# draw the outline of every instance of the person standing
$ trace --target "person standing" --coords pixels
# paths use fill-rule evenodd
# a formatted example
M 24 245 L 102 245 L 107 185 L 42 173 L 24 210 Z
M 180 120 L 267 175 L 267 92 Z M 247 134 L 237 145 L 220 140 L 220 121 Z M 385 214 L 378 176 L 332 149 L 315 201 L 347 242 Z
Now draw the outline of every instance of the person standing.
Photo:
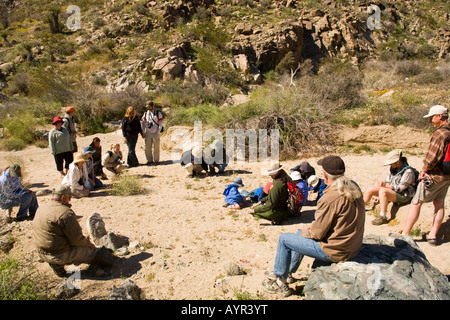
M 155 109 L 155 104 L 151 101 L 147 105 L 147 110 L 142 117 L 144 131 L 145 133 L 145 153 L 147 161 L 147 165 L 153 164 L 158 164 L 160 156 L 160 133 L 163 127 L 163 117 L 160 111 Z
M 441 105 L 436 105 L 430 108 L 429 113 L 423 117 L 428 118 L 430 123 L 436 128 L 431 137 L 427 152 L 423 161 L 423 166 L 419 173 L 419 183 L 415 194 L 412 200 L 404 228 L 401 234 L 409 236 L 411 230 L 419 216 L 422 204 L 432 202 L 434 206 L 434 214 L 431 229 L 427 237 L 427 242 L 432 245 L 437 245 L 437 234 L 444 218 L 444 213 L 445 199 L 450 182 L 450 175 L 444 173 L 441 167 L 442 162 L 445 156 L 445 152 L 449 144 L 450 138 L 450 126 L 448 120 L 448 109 Z
M 68 172 L 69 166 L 73 161 L 73 154 L 72 150 L 73 146 L 71 142 L 70 134 L 63 126 L 63 120 L 59 117 L 55 117 L 52 123 L 54 127 L 49 134 L 49 145 L 51 153 L 54 157 L 57 169 L 57 170 L 63 176 Z M 65 168 L 66 172 L 63 172 Z
M 139 166 L 139 162 L 136 155 L 135 150 L 139 134 L 141 134 L 142 138 L 145 138 L 145 134 L 142 130 L 141 124 L 138 117 L 136 115 L 136 110 L 132 107 L 128 107 L 125 115 L 122 120 L 122 131 L 125 143 L 126 143 L 128 148 L 127 163 L 130 168 Z
M 9 210 L 16 206 L 20 206 L 16 218 L 19 222 L 29 218 L 33 219 L 39 206 L 36 196 L 34 192 L 23 187 L 20 181 L 22 173 L 20 165 L 16 164 L 12 164 L 11 166 L 5 169 L 0 177 L 0 209 Z M 27 211 L 29 215 L 27 217 Z
M 75 154 L 78 150 L 76 139 L 77 137 L 77 133 L 75 125 L 74 118 L 73 119 L 76 110 L 74 107 L 70 106 L 66 108 L 66 112 L 63 118 L 63 126 L 69 133 L 71 140 L 72 146 L 73 144 L 72 151 Z

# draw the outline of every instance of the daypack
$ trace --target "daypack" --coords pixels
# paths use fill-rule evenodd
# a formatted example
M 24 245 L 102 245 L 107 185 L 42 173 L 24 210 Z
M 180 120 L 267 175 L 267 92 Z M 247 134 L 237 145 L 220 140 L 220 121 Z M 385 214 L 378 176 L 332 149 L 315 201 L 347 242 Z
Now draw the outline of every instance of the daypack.
M 287 205 L 288 211 L 289 209 L 290 214 L 300 214 L 302 207 L 303 196 L 304 196 L 302 191 L 296 184 L 291 182 L 287 182 L 288 192 Z
M 444 155 L 445 153 L 444 159 L 443 159 L 441 164 L 441 168 L 444 174 L 450 174 L 450 151 L 449 144 L 450 146 L 450 141 L 448 141 L 447 144 L 446 149 Z M 450 128 L 444 127 L 442 128 L 450 131 Z

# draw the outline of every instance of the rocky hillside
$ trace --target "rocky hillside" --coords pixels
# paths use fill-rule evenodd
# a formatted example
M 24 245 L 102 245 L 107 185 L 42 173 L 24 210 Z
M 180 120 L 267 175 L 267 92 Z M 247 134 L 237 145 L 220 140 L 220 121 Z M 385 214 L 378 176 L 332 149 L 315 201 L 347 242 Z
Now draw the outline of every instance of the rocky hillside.
M 153 98 L 168 115 L 178 106 L 193 107 L 204 104 L 218 106 L 235 104 L 240 94 L 247 95 L 271 81 L 282 84 L 280 79 L 288 79 L 290 83 L 310 72 L 317 73 L 323 61 L 346 61 L 359 69 L 369 61 L 425 61 L 428 79 L 425 83 L 445 81 L 449 69 L 447 62 L 443 72 L 434 70 L 437 64 L 447 61 L 450 49 L 449 4 L 445 1 L 335 1 L 207 0 L 154 1 L 138 0 L 105 1 L 95 0 L 78 1 L 79 14 L 70 7 L 72 1 L 0 0 L 0 103 L 5 114 L 13 114 L 16 109 L 34 105 L 33 116 L 49 118 L 67 104 L 76 104 L 81 111 L 78 115 L 83 130 L 93 132 L 103 129 L 103 122 L 121 117 L 126 106 L 133 105 L 141 110 L 146 99 Z M 419 75 L 415 70 L 416 64 L 408 67 L 407 77 Z M 392 88 L 386 85 L 381 90 Z M 88 118 L 97 117 L 97 122 Z

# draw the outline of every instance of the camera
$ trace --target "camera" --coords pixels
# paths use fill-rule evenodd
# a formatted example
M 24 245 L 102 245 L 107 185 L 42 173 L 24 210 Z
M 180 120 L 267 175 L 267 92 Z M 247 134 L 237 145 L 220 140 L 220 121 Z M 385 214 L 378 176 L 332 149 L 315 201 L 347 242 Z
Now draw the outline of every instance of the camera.
M 433 182 L 433 180 L 427 177 L 428 178 L 423 178 L 422 180 L 425 186 L 425 187 L 429 187 Z

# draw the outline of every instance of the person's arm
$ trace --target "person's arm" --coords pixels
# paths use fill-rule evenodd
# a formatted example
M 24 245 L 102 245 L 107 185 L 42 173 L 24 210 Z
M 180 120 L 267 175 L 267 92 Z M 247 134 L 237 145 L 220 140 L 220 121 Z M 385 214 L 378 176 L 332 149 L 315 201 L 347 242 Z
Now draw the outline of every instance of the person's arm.
M 317 209 L 315 215 L 315 219 L 310 226 L 310 228 L 306 229 L 302 233 L 303 237 L 312 239 L 320 241 L 320 240 L 324 239 L 333 223 L 335 207 L 324 201 L 319 201 Z
M 275 180 L 274 182 L 274 186 L 269 192 L 268 196 L 261 201 L 263 204 L 257 207 L 255 207 L 254 211 L 255 213 L 259 213 L 271 210 L 276 206 L 281 196 L 282 188 L 278 186 L 276 188 L 275 185 Z
M 70 209 L 65 213 L 63 214 L 59 222 L 61 224 L 64 233 L 71 246 L 80 247 L 90 246 L 91 244 L 88 238 L 83 235 L 82 229 L 76 218 L 75 213 Z

